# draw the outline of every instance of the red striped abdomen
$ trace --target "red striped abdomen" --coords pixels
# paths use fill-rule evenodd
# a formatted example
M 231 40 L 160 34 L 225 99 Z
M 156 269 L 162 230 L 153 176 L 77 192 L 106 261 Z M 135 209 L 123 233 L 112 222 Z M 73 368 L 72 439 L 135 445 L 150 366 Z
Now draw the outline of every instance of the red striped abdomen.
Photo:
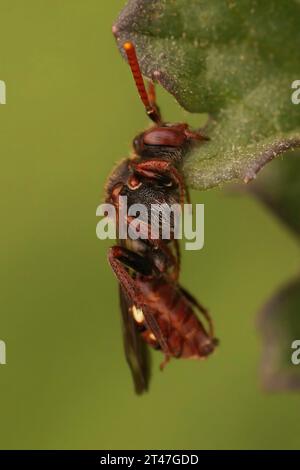
M 200 358 L 205 357 L 212 352 L 215 346 L 214 340 L 208 333 L 194 312 L 192 305 L 178 286 L 161 278 L 151 280 L 137 279 L 138 286 L 141 291 L 146 304 L 148 305 L 163 335 L 171 355 L 175 357 L 192 358 Z M 153 333 L 146 328 L 141 334 L 146 342 L 154 348 L 158 348 L 159 346 Z M 141 314 L 139 323 L 145 325 Z

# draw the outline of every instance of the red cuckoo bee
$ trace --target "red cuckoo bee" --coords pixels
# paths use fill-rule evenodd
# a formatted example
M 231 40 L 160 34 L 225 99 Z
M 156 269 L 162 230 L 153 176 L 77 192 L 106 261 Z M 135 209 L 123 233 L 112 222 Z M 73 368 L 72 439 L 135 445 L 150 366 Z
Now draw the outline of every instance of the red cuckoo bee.
M 123 332 L 126 358 L 132 373 L 136 392 L 141 393 L 148 389 L 150 372 L 149 346 L 162 352 L 164 356 L 161 368 L 172 358 L 190 358 L 203 359 L 213 352 L 217 343 L 214 334 L 212 321 L 206 309 L 189 293 L 179 284 L 180 254 L 177 240 L 171 235 L 169 239 L 152 239 L 148 223 L 141 219 L 140 230 L 144 237 L 136 239 L 118 239 L 118 245 L 111 248 L 108 254 L 108 260 L 119 283 L 120 303 L 123 321 Z M 118 218 L 120 214 L 120 196 L 127 196 L 128 205 L 142 202 L 149 209 L 154 204 L 183 204 L 185 199 L 190 200 L 181 169 L 184 158 L 191 147 L 207 140 L 200 132 L 192 131 L 186 123 L 168 123 L 163 121 L 156 101 L 154 85 L 151 81 L 147 92 L 141 73 L 134 46 L 130 41 L 123 45 L 141 99 L 145 107 L 147 114 L 154 124 L 148 129 L 139 134 L 133 141 L 133 155 L 120 163 L 109 177 L 106 186 L 106 202 L 114 205 Z M 133 218 L 126 214 L 124 223 L 129 224 Z M 200 313 L 202 319 L 198 318 L 196 311 Z

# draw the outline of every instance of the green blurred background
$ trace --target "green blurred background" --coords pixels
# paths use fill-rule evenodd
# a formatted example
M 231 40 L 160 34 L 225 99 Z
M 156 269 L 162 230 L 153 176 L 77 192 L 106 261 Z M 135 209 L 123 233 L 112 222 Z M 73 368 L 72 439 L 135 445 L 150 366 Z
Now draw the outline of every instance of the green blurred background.
M 281 284 L 296 274 L 299 263 L 299 248 L 295 238 L 259 203 L 247 196 L 216 190 L 205 193 L 192 192 L 193 202 L 205 203 L 206 241 L 204 251 L 184 253 L 182 281 L 212 311 L 221 344 L 218 351 L 206 362 L 172 361 L 163 374 L 158 370 L 161 354 L 153 352 L 154 368 L 150 393 L 142 397 L 135 397 L 123 354 L 116 282 L 106 260 L 106 252 L 111 243 L 96 240 L 96 206 L 102 201 L 104 182 L 113 165 L 129 151 L 131 139 L 148 124 L 126 64 L 120 56 L 111 33 L 111 25 L 125 2 L 121 0 L 107 1 L 89 0 L 0 0 L 0 78 L 7 84 L 7 104 L 0 107 L 1 191 L 0 338 L 7 344 L 7 365 L 0 366 L 0 448 L 48 448 L 97 449 L 172 448 L 194 449 L 213 448 L 300 448 L 300 397 L 296 394 L 267 394 L 261 390 L 258 373 L 261 346 L 256 325 L 256 312 Z M 167 120 L 185 119 L 194 124 L 199 120 L 181 110 L 170 96 L 160 90 L 159 101 Z

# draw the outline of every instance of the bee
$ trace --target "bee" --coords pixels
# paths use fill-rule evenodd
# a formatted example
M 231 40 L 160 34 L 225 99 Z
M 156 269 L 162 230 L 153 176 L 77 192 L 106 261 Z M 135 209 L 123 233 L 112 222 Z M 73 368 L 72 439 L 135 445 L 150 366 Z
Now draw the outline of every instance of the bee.
M 212 321 L 206 309 L 179 284 L 180 262 L 180 253 L 178 242 L 174 237 L 174 228 L 172 220 L 169 239 L 152 238 L 149 222 L 140 219 L 140 238 L 118 239 L 118 245 L 110 248 L 108 255 L 109 263 L 119 283 L 120 303 L 123 320 L 123 333 L 126 358 L 131 370 L 136 392 L 140 394 L 148 389 L 150 374 L 150 359 L 148 346 L 160 351 L 164 354 L 161 370 L 171 358 L 189 358 L 204 359 L 213 352 L 217 344 L 214 334 Z M 123 46 L 141 99 L 147 114 L 154 124 L 133 139 L 133 155 L 120 163 L 109 177 L 106 186 L 106 202 L 114 205 L 118 219 L 122 216 L 126 225 L 131 223 L 132 217 L 120 210 L 121 196 L 127 196 L 128 205 L 139 203 L 144 204 L 148 211 L 155 205 L 169 207 L 176 203 L 182 205 L 185 200 L 189 201 L 189 193 L 181 170 L 184 159 L 190 148 L 209 139 L 198 131 L 194 131 L 185 123 L 168 123 L 163 121 L 156 100 L 154 83 L 150 82 L 147 92 L 137 58 L 134 45 L 127 41 Z M 157 215 L 159 225 L 163 225 L 164 215 Z M 202 320 L 195 314 L 196 310 L 200 313 Z

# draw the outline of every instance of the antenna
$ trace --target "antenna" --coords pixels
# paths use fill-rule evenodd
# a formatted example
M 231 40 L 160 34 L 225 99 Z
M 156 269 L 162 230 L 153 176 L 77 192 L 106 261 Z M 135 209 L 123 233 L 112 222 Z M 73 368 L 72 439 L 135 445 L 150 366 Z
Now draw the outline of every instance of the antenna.
M 123 47 L 127 56 L 128 60 L 137 89 L 140 97 L 145 107 L 148 116 L 155 122 L 159 124 L 161 120 L 159 111 L 155 104 L 155 101 L 151 101 L 155 98 L 153 83 L 150 89 L 151 96 L 149 97 L 146 89 L 140 68 L 135 49 L 133 43 L 129 42 L 124 42 Z

